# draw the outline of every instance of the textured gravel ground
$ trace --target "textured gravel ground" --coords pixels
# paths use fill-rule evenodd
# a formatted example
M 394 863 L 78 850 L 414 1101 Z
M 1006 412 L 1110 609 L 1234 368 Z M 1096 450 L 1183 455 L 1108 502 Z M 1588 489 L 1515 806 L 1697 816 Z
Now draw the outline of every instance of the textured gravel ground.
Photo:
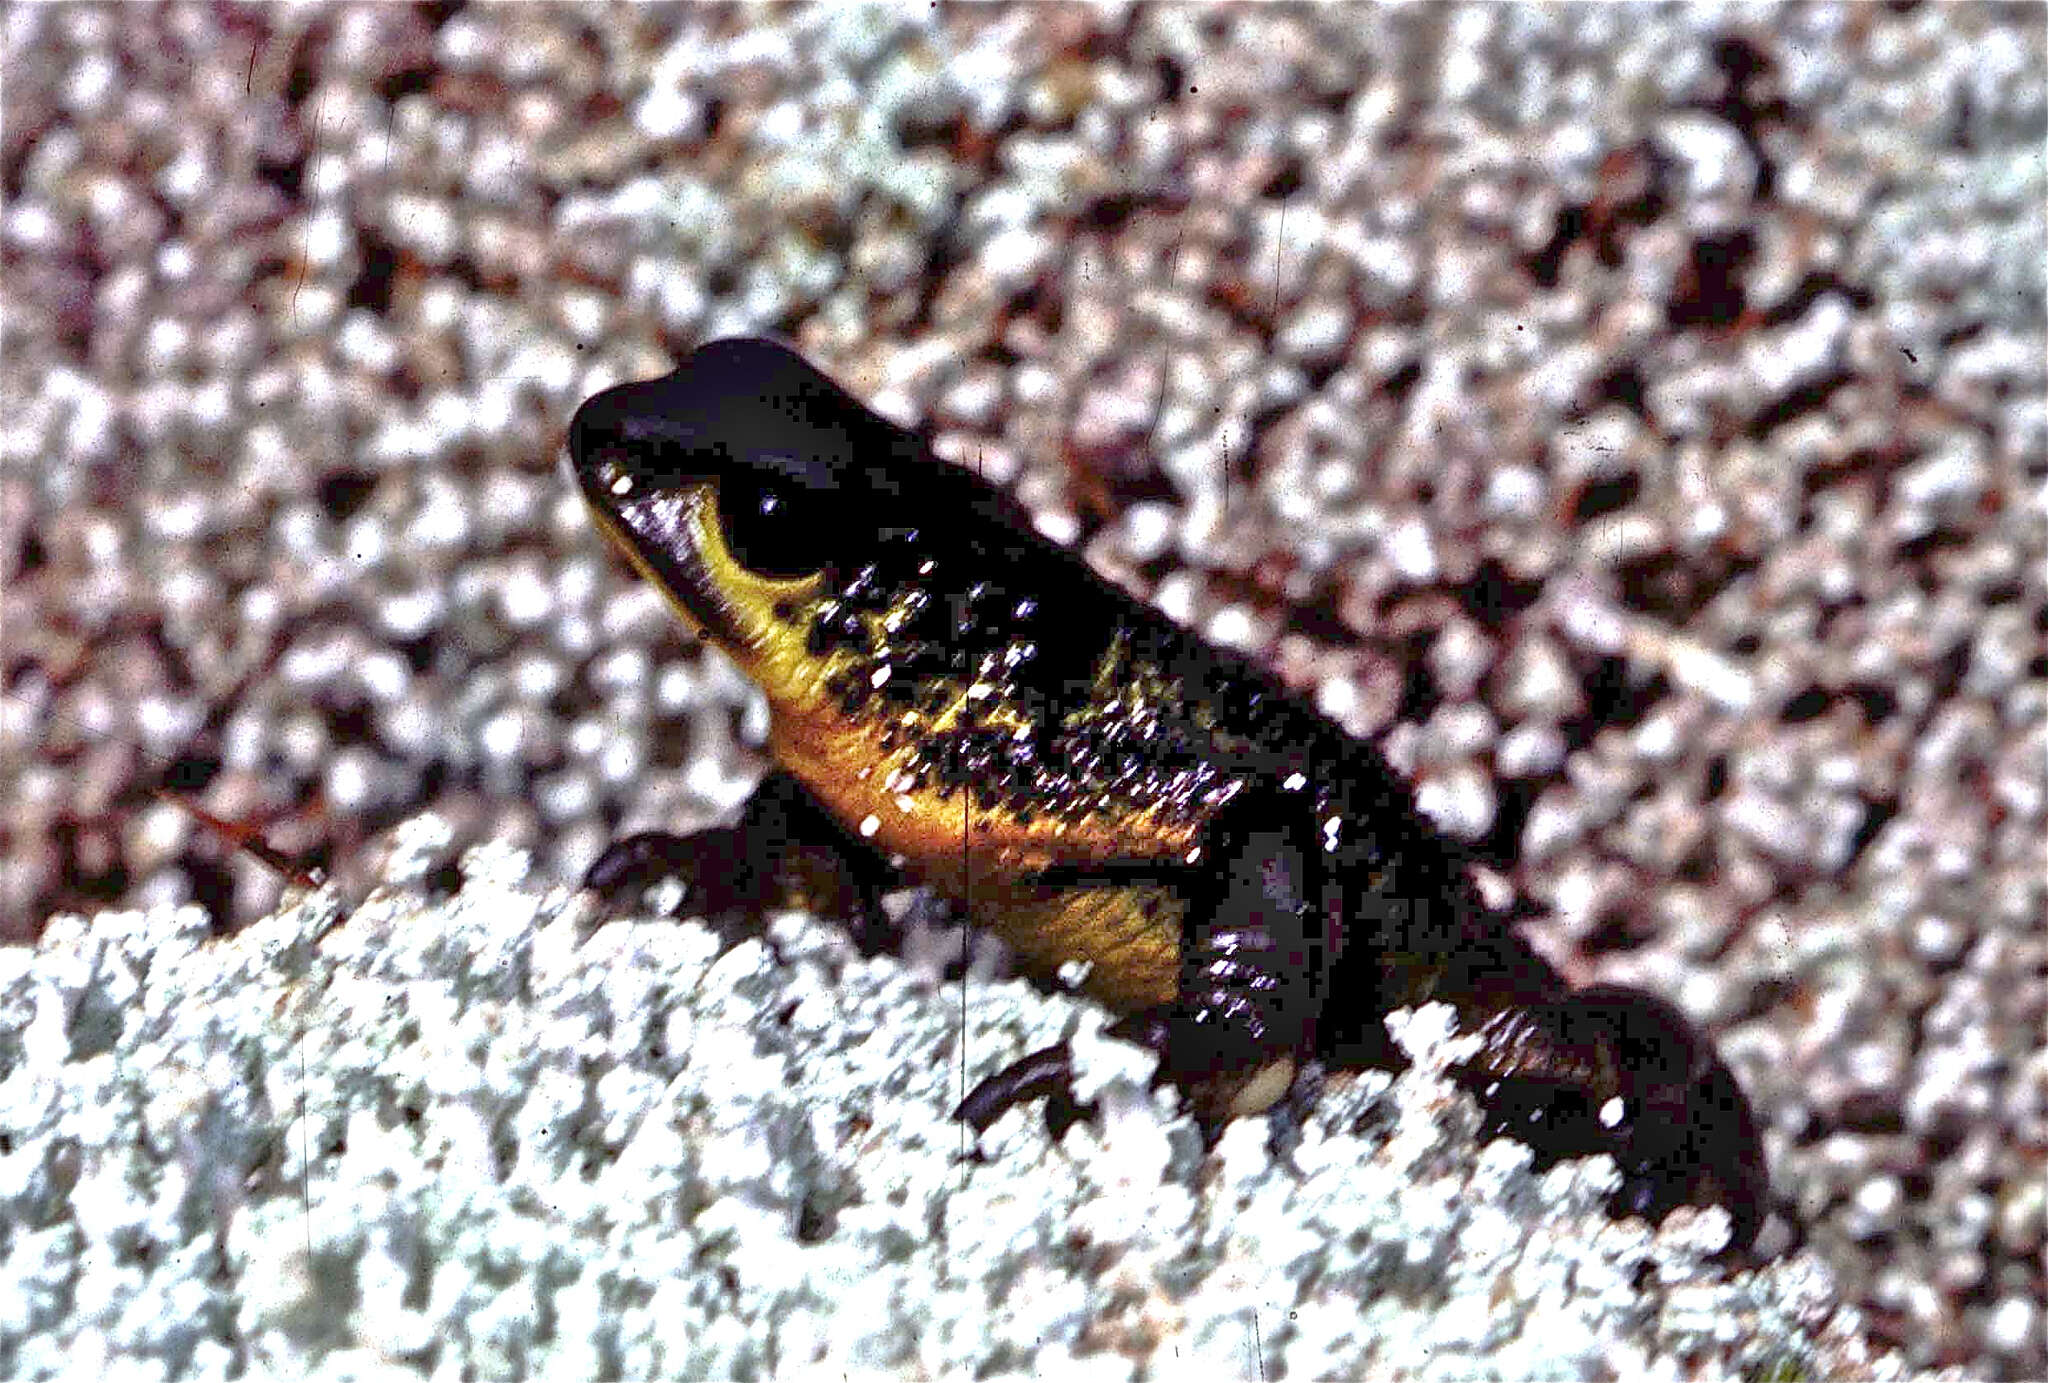
M 1416 775 L 1425 805 L 1547 910 L 1534 931 L 1570 972 L 1649 984 L 1712 1026 L 1756 1101 L 1813 1251 L 1909 1360 L 2007 1377 L 2048 1376 L 2048 308 L 2048 49 L 2040 6 L 1657 8 L 652 10 L 12 6 L 2 10 L 0 426 L 0 929 L 30 937 L 59 903 L 204 901 L 220 926 L 261 917 L 275 892 L 144 791 L 166 769 L 213 807 L 364 881 L 391 826 L 430 804 L 470 839 L 534 847 L 540 878 L 572 878 L 618 828 L 703 822 L 736 804 L 760 768 L 761 707 L 603 552 L 556 467 L 561 425 L 581 397 L 727 330 L 774 330 L 1019 493 L 1050 531 L 1212 637 L 1259 654 Z

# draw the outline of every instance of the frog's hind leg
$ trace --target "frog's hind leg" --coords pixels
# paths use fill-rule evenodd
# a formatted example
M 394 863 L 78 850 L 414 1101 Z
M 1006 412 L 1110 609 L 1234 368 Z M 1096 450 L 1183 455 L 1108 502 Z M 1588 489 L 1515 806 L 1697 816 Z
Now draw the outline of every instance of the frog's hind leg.
M 1154 1083 L 1178 1087 L 1209 1142 L 1231 1118 L 1265 1112 L 1311 1075 L 1316 1023 L 1327 997 L 1332 961 L 1330 894 L 1313 804 L 1302 794 L 1273 790 L 1242 794 L 1220 813 L 1205 833 L 1200 868 L 1162 864 L 1158 874 L 1185 892 L 1189 905 L 1181 947 L 1177 996 L 1174 1003 L 1127 1016 L 1109 1034 L 1149 1047 L 1161 1057 Z M 1051 1101 L 1047 1116 L 1060 1128 L 1088 1112 L 1071 1098 L 1071 1053 L 1059 1044 L 1033 1053 L 979 1084 L 961 1104 L 955 1116 L 983 1130 L 1012 1105 L 1043 1097 Z M 1131 883 L 1123 871 L 1103 879 L 1104 886 Z
M 1510 1135 L 1536 1149 L 1541 1166 L 1569 1156 L 1612 1154 L 1624 1179 L 1609 1208 L 1615 1213 L 1659 1220 L 1680 1204 L 1719 1203 L 1729 1212 L 1734 1232 L 1725 1252 L 1740 1255 L 1752 1245 L 1766 1217 L 1770 1182 L 1757 1123 L 1741 1087 L 1709 1042 L 1673 1005 L 1648 993 L 1619 986 L 1598 985 L 1496 1010 L 1477 1025 L 1485 1045 L 1461 1075 L 1488 1112 L 1488 1133 Z
M 1309 1075 L 1335 966 L 1338 896 L 1327 866 L 1318 816 L 1308 794 L 1268 789 L 1241 794 L 1212 821 L 1204 846 L 1205 872 L 1192 889 L 1182 949 L 1178 1000 L 1168 1016 L 1159 1078 L 1179 1087 L 1210 1140 L 1230 1118 L 1265 1113 Z

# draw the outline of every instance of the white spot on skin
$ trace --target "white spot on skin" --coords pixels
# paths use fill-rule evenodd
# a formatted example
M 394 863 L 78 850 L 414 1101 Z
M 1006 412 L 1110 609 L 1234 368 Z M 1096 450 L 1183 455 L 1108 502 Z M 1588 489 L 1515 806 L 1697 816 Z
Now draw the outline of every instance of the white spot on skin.
M 859 831 L 863 838 L 872 837 L 879 829 L 881 823 L 879 817 L 873 814 L 869 814 L 860 822 Z
M 891 676 L 891 669 L 885 666 L 876 670 L 871 676 L 870 680 L 872 688 L 879 689 L 888 683 Z

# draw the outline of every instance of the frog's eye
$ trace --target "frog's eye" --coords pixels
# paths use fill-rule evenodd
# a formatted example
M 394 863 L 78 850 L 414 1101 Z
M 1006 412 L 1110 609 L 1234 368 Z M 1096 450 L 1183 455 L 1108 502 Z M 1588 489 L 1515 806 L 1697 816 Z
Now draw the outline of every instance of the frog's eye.
M 831 533 L 825 495 L 768 472 L 747 470 L 723 475 L 718 482 L 718 512 L 723 541 L 734 557 L 749 569 L 768 578 L 794 578 L 809 575 L 825 565 L 825 550 Z

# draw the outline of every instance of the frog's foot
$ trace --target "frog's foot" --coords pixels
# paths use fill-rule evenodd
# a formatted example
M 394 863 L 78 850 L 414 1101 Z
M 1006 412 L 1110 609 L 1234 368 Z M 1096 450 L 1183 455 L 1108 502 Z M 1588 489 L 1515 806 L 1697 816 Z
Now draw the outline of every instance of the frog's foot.
M 1535 1149 L 1540 1168 L 1565 1158 L 1606 1153 L 1619 1165 L 1623 1182 L 1610 1201 L 1610 1213 L 1659 1221 L 1681 1204 L 1720 1204 L 1731 1217 L 1732 1234 L 1723 1254 L 1740 1256 L 1753 1244 L 1768 1212 L 1769 1185 L 1765 1156 L 1753 1114 L 1736 1080 L 1708 1042 L 1670 1004 L 1640 991 L 1604 984 L 1504 1013 L 1483 1028 L 1486 1045 L 1460 1074 L 1487 1110 L 1486 1136 L 1509 1135 Z
M 1014 1107 L 1040 1099 L 1046 1100 L 1045 1117 L 1052 1138 L 1056 1143 L 1074 1123 L 1099 1118 L 1098 1105 L 1076 1099 L 1073 1088 L 1072 1050 L 1065 1040 L 1026 1055 L 978 1083 L 953 1111 L 953 1119 L 969 1124 L 978 1135 L 987 1131 L 1000 1117 Z M 1148 1011 L 1126 1016 L 1103 1031 L 1105 1036 L 1142 1045 L 1164 1056 L 1168 1020 L 1165 1011 Z M 1155 1074 L 1153 1085 L 1162 1084 L 1163 1074 Z
M 757 918 L 768 894 L 739 827 L 713 827 L 686 835 L 657 831 L 638 833 L 613 842 L 587 872 L 582 885 L 621 912 L 647 903 L 649 893 L 659 885 L 681 886 L 663 910 L 674 916 L 700 916 L 722 930 L 740 928 Z
M 888 872 L 857 842 L 850 841 L 793 776 L 778 771 L 768 775 L 749 799 L 737 823 L 681 835 L 656 831 L 630 835 L 609 846 L 587 873 L 582 885 L 600 895 L 611 910 L 622 913 L 644 905 L 655 885 L 680 885 L 680 893 L 663 908 L 672 916 L 699 916 L 731 942 L 760 934 L 765 913 L 795 907 L 847 923 L 862 950 L 876 949 L 888 923 L 878 900 Z
M 1096 1104 L 1077 1101 L 1073 1089 L 1072 1053 L 1069 1044 L 1063 1041 L 1031 1053 L 981 1081 L 961 1102 L 951 1117 L 972 1127 L 977 1135 L 984 1133 L 1004 1114 L 1014 1107 L 1039 1099 L 1046 1100 L 1045 1118 L 1052 1140 L 1057 1142 L 1074 1123 L 1099 1116 Z

